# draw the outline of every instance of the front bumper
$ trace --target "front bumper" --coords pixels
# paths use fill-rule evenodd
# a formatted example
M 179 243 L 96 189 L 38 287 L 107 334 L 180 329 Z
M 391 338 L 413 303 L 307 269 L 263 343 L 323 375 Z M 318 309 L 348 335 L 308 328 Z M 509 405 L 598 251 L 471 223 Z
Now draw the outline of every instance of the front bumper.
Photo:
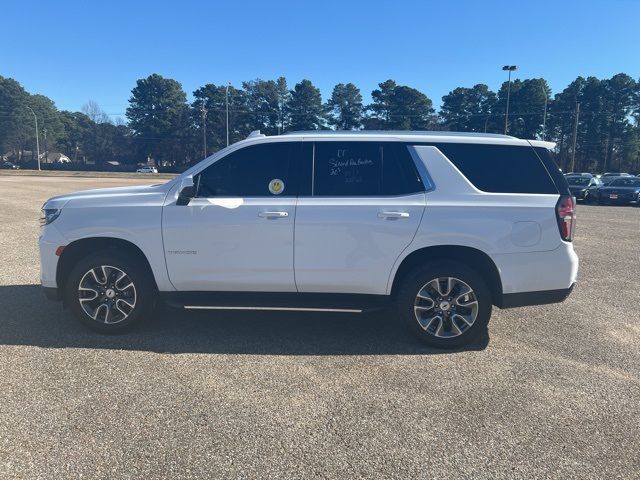
M 52 223 L 41 228 L 41 233 L 39 239 L 40 269 L 40 276 L 42 287 L 57 288 L 56 276 L 59 257 L 55 254 L 58 247 L 66 245 L 68 242 L 56 228 Z

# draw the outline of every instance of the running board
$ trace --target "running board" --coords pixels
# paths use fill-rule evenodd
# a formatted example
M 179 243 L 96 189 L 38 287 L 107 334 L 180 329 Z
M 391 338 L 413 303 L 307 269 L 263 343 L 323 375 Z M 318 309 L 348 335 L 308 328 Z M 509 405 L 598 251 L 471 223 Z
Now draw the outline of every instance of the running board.
M 292 311 L 315 312 L 329 312 L 352 313 L 363 313 L 362 309 L 331 308 L 294 307 L 278 307 L 256 306 L 222 306 L 200 305 L 186 305 L 182 307 L 187 310 L 249 310 L 272 311 Z
M 307 312 L 343 313 L 362 313 L 368 311 L 383 309 L 389 305 L 390 297 L 386 295 L 340 294 L 281 292 L 161 292 L 160 297 L 170 306 L 188 310 L 234 310 L 257 311 L 284 311 Z

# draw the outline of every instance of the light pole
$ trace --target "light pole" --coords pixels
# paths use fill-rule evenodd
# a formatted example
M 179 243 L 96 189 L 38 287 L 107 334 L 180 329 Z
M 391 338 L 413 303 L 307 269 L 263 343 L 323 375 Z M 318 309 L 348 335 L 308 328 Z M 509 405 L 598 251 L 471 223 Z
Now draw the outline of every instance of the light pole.
M 577 140 L 578 126 L 579 122 L 580 106 L 580 102 L 576 102 L 576 109 L 574 129 L 573 136 L 573 146 L 572 150 L 571 163 L 570 172 L 575 172 L 575 160 Z
M 35 113 L 31 107 L 27 106 L 25 107 L 30 110 L 34 117 L 35 122 L 36 140 L 37 154 L 38 170 L 41 170 L 40 160 L 39 139 L 38 126 L 37 117 Z
M 548 97 L 547 91 L 543 84 L 542 86 L 541 84 L 543 92 L 545 96 L 544 109 L 543 117 L 542 136 L 542 140 L 545 140 L 546 134 L 546 119 L 547 115 Z
M 226 144 L 228 147 L 229 143 L 229 107 L 228 96 L 229 92 L 230 82 L 229 82 L 226 87 L 225 101 L 226 105 Z
M 204 100 L 203 103 L 201 107 L 202 117 L 203 139 L 203 151 L 204 155 L 203 159 L 207 157 L 207 145 L 206 128 L 206 124 L 207 110 L 205 107 Z
M 47 129 L 45 128 L 43 129 L 44 139 L 44 147 L 45 161 L 47 164 L 49 160 L 48 158 L 48 154 L 47 135 Z
M 502 67 L 502 71 L 508 71 L 508 85 L 507 100 L 505 116 L 505 126 L 504 133 L 506 136 L 508 129 L 508 118 L 509 112 L 510 92 L 511 76 L 511 72 L 517 70 L 517 65 L 506 65 Z

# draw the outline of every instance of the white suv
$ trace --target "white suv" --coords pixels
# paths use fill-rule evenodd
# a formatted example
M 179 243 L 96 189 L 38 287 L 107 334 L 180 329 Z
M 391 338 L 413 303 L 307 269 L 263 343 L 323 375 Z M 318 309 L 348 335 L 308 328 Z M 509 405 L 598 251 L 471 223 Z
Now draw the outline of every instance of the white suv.
M 498 135 L 409 132 L 300 132 L 270 138 L 255 132 L 246 139 L 220 151 L 163 185 L 91 190 L 52 198 L 45 204 L 40 246 L 42 284 L 50 298 L 62 299 L 84 324 L 103 332 L 118 332 L 149 315 L 157 299 L 188 310 L 222 310 L 226 309 L 358 312 L 395 305 L 397 314 L 423 341 L 436 346 L 455 347 L 469 342 L 487 326 L 493 305 L 503 308 L 563 301 L 576 281 L 578 261 L 571 242 L 575 221 L 574 200 L 549 151 L 553 144 Z

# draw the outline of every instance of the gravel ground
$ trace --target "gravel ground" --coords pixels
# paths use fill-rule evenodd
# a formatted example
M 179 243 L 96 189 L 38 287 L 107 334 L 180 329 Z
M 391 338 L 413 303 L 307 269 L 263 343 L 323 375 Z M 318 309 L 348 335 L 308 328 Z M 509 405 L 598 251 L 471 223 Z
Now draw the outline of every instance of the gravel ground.
M 226 478 L 638 478 L 640 438 L 640 208 L 579 206 L 576 247 L 581 260 L 579 283 L 570 298 L 562 304 L 501 311 L 496 308 L 487 337 L 469 350 L 445 353 L 421 347 L 388 313 L 368 316 L 261 313 L 186 314 L 164 309 L 131 334 L 108 337 L 88 332 L 56 304 L 45 300 L 39 286 L 37 246 L 39 207 L 51 195 L 87 188 L 132 184 L 142 180 L 0 176 L 0 478 Z

